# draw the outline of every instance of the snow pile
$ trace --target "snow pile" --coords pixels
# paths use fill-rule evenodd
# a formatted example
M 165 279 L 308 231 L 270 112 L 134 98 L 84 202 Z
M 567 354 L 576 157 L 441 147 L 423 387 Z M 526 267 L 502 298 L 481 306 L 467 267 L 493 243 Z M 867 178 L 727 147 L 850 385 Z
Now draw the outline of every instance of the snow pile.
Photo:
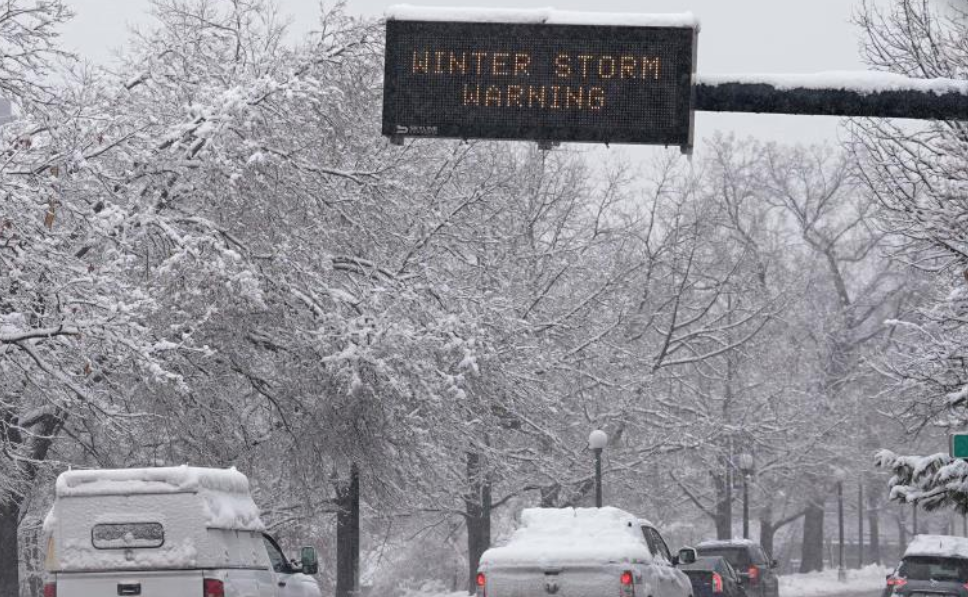
M 905 552 L 905 557 L 914 555 L 937 556 L 948 557 L 952 556 L 968 558 L 968 538 L 954 536 L 938 535 L 917 535 L 908 546 Z
M 521 512 L 522 527 L 514 532 L 507 545 L 486 550 L 481 559 L 482 569 L 490 566 L 540 564 L 601 564 L 617 562 L 650 562 L 652 558 L 644 539 L 638 519 L 625 511 L 612 507 L 597 508 L 530 508 Z
M 819 572 L 779 576 L 779 594 L 785 597 L 818 597 L 856 593 L 869 593 L 882 590 L 886 584 L 886 577 L 892 570 L 879 565 L 870 565 L 858 570 L 847 570 L 847 581 L 842 582 L 838 580 L 838 572 L 836 568 L 832 568 Z
M 939 95 L 950 93 L 968 95 L 968 81 L 944 78 L 926 79 L 913 78 L 893 73 L 873 71 L 833 71 L 810 74 L 718 74 L 697 76 L 697 83 L 712 86 L 732 84 L 761 84 L 770 85 L 779 90 L 804 89 L 822 90 L 827 89 L 852 91 L 866 95 L 880 92 L 903 91 L 932 92 Z
M 560 11 L 549 8 L 541 9 L 498 9 L 476 8 L 424 7 L 403 4 L 392 6 L 385 12 L 387 20 L 496 23 L 570 25 L 657 27 L 678 27 L 699 29 L 699 20 L 691 13 L 651 14 Z
M 149 495 L 183 493 L 196 493 L 202 498 L 207 527 L 257 531 L 265 530 L 258 508 L 250 496 L 248 479 L 235 469 L 215 469 L 184 466 L 131 469 L 102 469 L 69 471 L 61 474 L 56 481 L 56 498 Z M 44 524 L 48 529 L 51 523 Z M 48 517 L 53 521 L 54 515 Z

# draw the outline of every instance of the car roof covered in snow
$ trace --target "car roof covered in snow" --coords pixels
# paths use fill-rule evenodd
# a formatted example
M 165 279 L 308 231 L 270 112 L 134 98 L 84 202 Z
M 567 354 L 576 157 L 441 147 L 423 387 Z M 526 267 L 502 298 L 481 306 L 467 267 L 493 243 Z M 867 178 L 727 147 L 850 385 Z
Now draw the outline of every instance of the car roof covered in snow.
M 936 556 L 968 558 L 968 538 L 943 535 L 916 535 L 904 552 L 904 557 L 913 556 Z
M 249 485 L 247 477 L 234 468 L 222 469 L 183 466 L 174 467 L 74 470 L 62 473 L 57 479 L 55 491 L 57 497 L 89 496 L 100 495 L 125 495 L 171 493 L 191 493 L 205 490 L 233 494 L 249 495 Z
M 652 557 L 641 531 L 641 521 L 630 513 L 614 507 L 597 508 L 529 508 L 522 511 L 521 518 L 521 527 L 515 531 L 505 546 L 492 548 L 486 551 L 481 558 L 482 567 L 569 564 L 598 564 L 616 562 L 651 561 Z

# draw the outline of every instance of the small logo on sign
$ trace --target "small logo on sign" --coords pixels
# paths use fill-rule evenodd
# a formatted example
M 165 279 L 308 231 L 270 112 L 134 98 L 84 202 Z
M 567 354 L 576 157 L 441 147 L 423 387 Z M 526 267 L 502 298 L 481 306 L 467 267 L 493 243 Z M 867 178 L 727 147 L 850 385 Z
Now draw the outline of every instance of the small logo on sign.
M 558 583 L 554 580 L 546 580 L 545 585 L 545 590 L 548 594 L 552 594 L 552 595 L 557 593 L 559 589 Z
M 407 135 L 416 136 L 420 135 L 429 136 L 434 136 L 438 135 L 438 126 L 406 126 L 396 125 L 394 134 L 401 135 Z

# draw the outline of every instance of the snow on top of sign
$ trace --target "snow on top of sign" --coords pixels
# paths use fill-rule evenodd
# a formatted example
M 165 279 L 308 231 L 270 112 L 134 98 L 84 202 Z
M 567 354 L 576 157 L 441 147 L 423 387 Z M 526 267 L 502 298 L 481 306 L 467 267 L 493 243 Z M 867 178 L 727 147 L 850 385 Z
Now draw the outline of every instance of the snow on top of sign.
M 951 556 L 968 558 L 968 538 L 942 535 L 917 535 L 908 546 L 905 552 L 905 557 L 922 555 L 931 556 Z
M 183 465 L 175 467 L 74 470 L 65 472 L 58 476 L 55 489 L 57 497 L 104 495 L 121 495 L 195 492 L 205 489 L 224 493 L 249 495 L 248 478 L 234 468 L 225 469 L 200 468 Z
M 506 545 L 489 549 L 481 556 L 482 567 L 545 564 L 549 565 L 569 563 L 596 564 L 614 562 L 651 561 L 651 556 L 640 529 L 640 521 L 629 513 L 614 507 L 597 508 L 531 508 L 523 510 L 521 518 L 522 526 L 515 531 Z
M 389 7 L 386 12 L 386 19 L 391 20 L 464 22 L 534 24 L 614 26 L 661 27 L 678 27 L 699 29 L 699 20 L 691 13 L 650 14 L 561 11 L 550 8 L 536 9 L 502 9 L 480 8 L 425 7 L 402 4 Z
M 699 84 L 714 86 L 736 83 L 747 84 L 767 84 L 781 90 L 798 89 L 832 89 L 853 91 L 866 94 L 890 91 L 908 91 L 933 92 L 938 94 L 955 93 L 968 95 L 968 81 L 944 78 L 926 79 L 913 78 L 894 73 L 874 71 L 833 71 L 810 74 L 722 74 L 704 75 L 697 77 Z

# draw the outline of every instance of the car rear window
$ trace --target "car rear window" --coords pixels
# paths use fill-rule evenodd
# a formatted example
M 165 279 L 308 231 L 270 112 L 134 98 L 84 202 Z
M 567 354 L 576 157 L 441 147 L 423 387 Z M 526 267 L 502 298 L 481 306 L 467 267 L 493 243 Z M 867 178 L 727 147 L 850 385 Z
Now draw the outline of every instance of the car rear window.
M 697 549 L 698 553 L 704 556 L 720 556 L 727 560 L 734 569 L 745 570 L 750 567 L 752 563 L 746 548 L 738 547 L 701 547 Z
M 102 549 L 148 548 L 161 547 L 164 543 L 164 530 L 162 524 L 153 522 L 136 523 L 110 523 L 96 524 L 92 530 L 92 543 L 95 548 Z
M 908 556 L 903 559 L 897 574 L 901 577 L 911 580 L 920 580 L 949 581 L 961 583 L 968 582 L 968 560 L 934 556 Z

